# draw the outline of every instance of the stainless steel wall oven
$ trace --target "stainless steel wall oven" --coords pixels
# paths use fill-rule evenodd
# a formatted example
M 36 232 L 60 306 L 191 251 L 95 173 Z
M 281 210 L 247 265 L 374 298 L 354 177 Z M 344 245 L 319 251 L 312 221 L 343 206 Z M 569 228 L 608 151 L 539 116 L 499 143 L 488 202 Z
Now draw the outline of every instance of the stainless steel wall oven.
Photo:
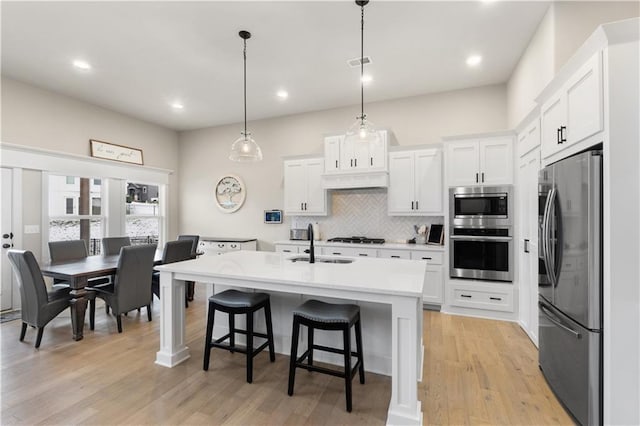
M 462 278 L 497 281 L 513 281 L 514 271 L 514 255 L 512 226 L 513 220 L 513 198 L 511 185 L 498 187 L 459 187 L 450 189 L 450 210 L 451 228 L 450 241 L 450 277 L 455 278 Z

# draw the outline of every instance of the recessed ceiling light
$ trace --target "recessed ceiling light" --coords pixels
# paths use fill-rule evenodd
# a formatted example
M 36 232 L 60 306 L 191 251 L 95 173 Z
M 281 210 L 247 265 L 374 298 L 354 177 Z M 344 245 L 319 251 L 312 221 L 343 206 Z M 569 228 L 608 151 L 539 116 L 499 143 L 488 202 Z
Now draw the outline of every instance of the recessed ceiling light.
M 170 105 L 173 109 L 177 110 L 181 110 L 184 109 L 184 105 L 182 103 L 178 102 L 174 102 Z
M 279 90 L 276 94 L 277 97 L 284 100 L 288 98 L 288 92 L 284 90 Z
M 478 55 L 470 55 L 466 60 L 466 64 L 471 67 L 474 67 L 478 65 L 482 62 L 482 56 Z
M 365 84 L 372 82 L 373 79 L 371 75 L 367 74 L 364 74 L 361 78 L 362 83 L 366 83 Z
M 78 69 L 85 70 L 89 70 L 92 68 L 90 64 L 87 62 L 83 60 L 77 59 L 72 62 L 73 66 Z

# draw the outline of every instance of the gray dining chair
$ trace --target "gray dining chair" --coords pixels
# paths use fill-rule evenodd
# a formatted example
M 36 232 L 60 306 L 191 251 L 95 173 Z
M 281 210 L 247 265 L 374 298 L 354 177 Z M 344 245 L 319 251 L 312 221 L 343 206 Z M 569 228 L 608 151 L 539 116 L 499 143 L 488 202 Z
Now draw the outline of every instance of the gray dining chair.
M 116 317 L 118 332 L 122 333 L 122 325 L 121 316 L 132 310 L 143 307 L 147 308 L 148 321 L 152 321 L 151 306 L 152 293 L 151 288 L 151 283 L 156 245 L 151 243 L 150 245 L 124 246 L 121 250 L 113 283 L 96 287 L 87 287 L 87 290 L 95 296 L 90 298 L 90 329 L 93 330 L 95 325 L 95 298 L 96 297 L 103 299 L 106 305 L 110 307 Z
M 129 246 L 132 244 L 129 236 L 125 236 L 123 237 L 106 237 L 102 239 L 102 254 L 105 256 L 114 255 L 118 255 L 122 247 Z
M 196 258 L 198 254 L 199 254 L 197 250 L 199 241 L 199 235 L 178 235 L 178 241 L 184 240 L 188 240 L 192 241 L 191 254 L 192 258 Z M 187 301 L 193 301 L 195 293 L 195 281 L 185 281 L 185 288 Z
M 165 264 L 188 260 L 195 258 L 192 255 L 192 240 L 184 240 L 171 241 L 166 243 L 163 252 L 161 264 Z M 160 292 L 159 288 L 160 280 L 159 272 L 154 271 L 152 282 L 152 292 L 160 299 Z M 188 307 L 188 300 L 186 296 L 186 288 L 185 290 L 185 306 Z
M 88 252 L 85 240 L 80 239 L 78 240 L 52 241 L 48 242 L 50 257 L 52 262 L 59 262 L 68 261 L 87 258 Z M 69 283 L 63 280 L 54 278 L 53 283 L 53 289 L 60 289 L 64 287 L 69 287 Z M 89 285 L 97 285 L 110 282 L 108 277 L 100 277 L 98 278 L 89 279 Z
M 21 299 L 21 310 L 22 326 L 19 340 L 23 342 L 28 325 L 35 327 L 37 331 L 37 336 L 34 348 L 39 348 L 45 326 L 69 306 L 71 298 L 68 288 L 54 289 L 48 292 L 40 268 L 32 252 L 28 251 L 11 249 L 7 254 L 18 282 Z

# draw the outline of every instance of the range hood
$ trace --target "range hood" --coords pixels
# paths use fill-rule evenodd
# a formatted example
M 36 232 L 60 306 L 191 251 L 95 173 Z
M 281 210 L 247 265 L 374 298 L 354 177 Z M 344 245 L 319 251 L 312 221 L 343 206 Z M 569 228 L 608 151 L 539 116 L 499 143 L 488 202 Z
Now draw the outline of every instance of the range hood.
M 325 189 L 344 189 L 367 188 L 387 188 L 389 185 L 389 173 L 385 170 L 380 171 L 363 171 L 340 173 L 326 173 L 321 176 L 322 182 L 322 187 Z

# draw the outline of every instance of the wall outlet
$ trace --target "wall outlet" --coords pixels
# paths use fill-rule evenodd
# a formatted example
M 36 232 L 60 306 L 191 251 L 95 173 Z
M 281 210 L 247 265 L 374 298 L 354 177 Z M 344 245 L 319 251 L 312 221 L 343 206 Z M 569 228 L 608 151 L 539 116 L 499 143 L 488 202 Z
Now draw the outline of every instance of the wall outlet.
M 38 225 L 25 225 L 24 228 L 24 233 L 27 234 L 39 234 L 40 232 L 40 226 Z

